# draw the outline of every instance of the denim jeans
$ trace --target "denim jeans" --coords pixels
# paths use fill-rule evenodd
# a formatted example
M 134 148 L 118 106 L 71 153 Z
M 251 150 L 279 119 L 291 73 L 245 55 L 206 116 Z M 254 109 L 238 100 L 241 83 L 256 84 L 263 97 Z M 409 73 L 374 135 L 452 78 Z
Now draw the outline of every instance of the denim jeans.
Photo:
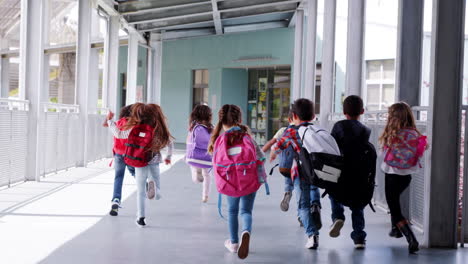
M 123 179 L 124 181 L 125 168 L 127 167 L 132 176 L 135 176 L 135 168 L 127 165 L 124 161 L 124 157 L 123 156 L 119 154 L 115 154 L 113 164 L 114 162 L 115 173 L 114 182 L 113 195 L 112 200 L 117 199 L 121 201 L 122 191 Z
M 285 184 L 284 188 L 284 192 L 292 192 L 294 188 L 294 185 L 292 179 L 289 177 L 285 177 L 284 184 Z
M 365 227 L 364 210 L 363 208 L 350 208 L 351 212 L 353 230 L 351 234 L 351 239 L 356 242 L 361 242 L 365 240 L 367 234 L 364 230 Z M 330 200 L 331 204 L 332 214 L 332 220 L 333 222 L 338 219 L 345 220 L 344 209 L 343 205 L 338 202 L 332 197 L 329 195 Z
M 148 164 L 147 166 L 139 168 L 135 168 L 135 174 L 137 186 L 137 218 L 145 217 L 145 213 L 146 191 L 146 186 L 147 180 L 154 180 L 156 187 L 156 193 L 160 193 L 160 172 L 159 163 L 155 163 L 153 164 Z
M 246 231 L 251 232 L 252 228 L 252 215 L 253 207 L 256 195 L 256 192 L 240 197 L 235 197 L 227 196 L 228 210 L 228 226 L 230 234 L 230 238 L 232 243 L 239 243 L 239 233 L 238 235 L 239 223 L 238 219 L 239 211 L 239 204 L 240 206 L 240 213 L 242 221 L 242 231 Z
M 305 228 L 305 232 L 309 237 L 313 235 L 318 235 L 319 231 L 316 226 L 312 219 L 311 215 L 311 211 L 310 209 L 312 204 L 317 204 L 315 205 L 321 206 L 320 201 L 320 193 L 317 187 L 314 186 L 307 183 L 303 180 L 296 177 L 294 180 L 294 190 L 296 193 L 296 198 L 298 206 L 298 210 L 299 216 Z

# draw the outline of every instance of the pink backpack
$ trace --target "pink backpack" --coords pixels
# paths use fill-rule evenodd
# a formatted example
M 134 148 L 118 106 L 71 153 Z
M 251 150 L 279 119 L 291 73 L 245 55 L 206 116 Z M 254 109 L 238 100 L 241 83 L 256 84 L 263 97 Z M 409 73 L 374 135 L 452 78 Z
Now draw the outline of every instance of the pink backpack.
M 228 146 L 228 138 L 231 133 L 232 132 L 228 131 L 219 136 L 216 141 L 214 147 L 215 152 L 213 154 L 213 167 L 217 189 L 219 193 L 234 197 L 239 197 L 247 195 L 257 191 L 260 187 L 262 182 L 262 177 L 265 181 L 265 175 L 259 171 L 258 165 L 261 165 L 262 161 L 257 160 L 256 148 L 249 134 L 245 134 L 242 140 L 239 144 L 232 146 Z
M 387 150 L 384 160 L 389 166 L 394 167 L 400 169 L 408 169 L 413 167 L 417 165 L 425 150 L 427 144 L 427 140 L 426 136 L 420 135 L 416 130 L 412 129 L 401 129 L 398 133 L 396 138 L 392 142 L 391 146 Z

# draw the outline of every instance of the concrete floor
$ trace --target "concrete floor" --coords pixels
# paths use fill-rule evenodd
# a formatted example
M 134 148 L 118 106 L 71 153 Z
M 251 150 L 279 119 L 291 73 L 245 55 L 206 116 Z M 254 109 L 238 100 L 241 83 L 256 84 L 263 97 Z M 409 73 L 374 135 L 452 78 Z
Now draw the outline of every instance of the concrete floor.
M 124 201 L 118 217 L 108 216 L 109 199 L 112 191 L 113 171 L 108 168 L 108 160 L 95 163 L 87 169 L 79 168 L 47 177 L 40 183 L 28 182 L 0 191 L 0 263 L 177 263 L 371 263 L 468 263 L 468 249 L 446 250 L 422 249 L 418 255 L 408 255 L 406 240 L 388 238 L 389 218 L 385 213 L 366 210 L 367 250 L 355 251 L 349 235 L 351 230 L 350 221 L 346 223 L 341 236 L 335 239 L 328 237 L 328 227 L 331 223 L 328 198 L 323 199 L 323 218 L 324 226 L 320 239 L 320 246 L 318 250 L 303 249 L 306 238 L 295 217 L 295 203 L 287 214 L 279 210 L 279 203 L 282 197 L 283 178 L 277 174 L 270 178 L 271 196 L 266 196 L 263 188 L 259 191 L 254 208 L 254 220 L 250 256 L 244 261 L 240 261 L 237 256 L 227 252 L 222 244 L 228 236 L 227 224 L 217 213 L 217 195 L 213 184 L 209 204 L 201 204 L 201 185 L 192 183 L 188 168 L 181 160 L 170 169 L 163 165 L 162 182 L 162 200 L 149 202 L 146 228 L 140 229 L 134 224 L 136 209 L 135 187 L 133 178 L 127 176 L 124 186 Z M 175 159 L 181 159 L 180 153 Z

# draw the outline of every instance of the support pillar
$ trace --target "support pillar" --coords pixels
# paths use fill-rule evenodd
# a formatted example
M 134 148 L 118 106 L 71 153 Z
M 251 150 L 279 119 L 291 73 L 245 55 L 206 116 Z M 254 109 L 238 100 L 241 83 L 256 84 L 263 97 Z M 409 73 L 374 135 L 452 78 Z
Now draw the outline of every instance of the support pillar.
M 457 248 L 457 220 L 460 147 L 460 127 L 463 73 L 465 8 L 465 0 L 433 0 L 433 14 L 431 58 L 431 79 L 430 110 L 428 127 L 430 131 L 430 145 L 432 153 L 430 160 L 430 176 L 427 182 L 425 195 L 426 199 L 425 231 L 428 247 Z
M 423 26 L 424 4 L 424 0 L 399 0 L 398 27 L 397 53 L 396 66 L 396 97 L 397 101 L 404 101 L 412 106 L 416 106 L 420 105 L 420 101 L 422 52 Z
M 120 104 L 121 93 L 118 90 L 118 71 L 119 49 L 119 37 L 118 33 L 120 28 L 119 16 L 110 16 L 108 22 L 107 29 L 107 33 L 105 41 L 105 47 L 104 51 L 105 55 L 103 85 L 103 106 L 108 108 L 116 114 L 119 110 L 117 109 Z
M 163 46 L 162 41 L 156 39 L 152 40 L 150 44 L 152 48 L 152 68 L 150 68 L 150 75 L 152 76 L 151 83 L 151 101 L 157 104 L 161 104 L 161 88 L 162 66 L 162 50 Z
M 93 113 L 97 112 L 97 106 L 99 95 L 99 50 L 97 49 L 91 49 L 90 52 L 90 57 L 89 80 L 89 84 L 88 107 L 88 111 L 89 113 Z
M 77 60 L 76 75 L 76 88 L 75 90 L 76 94 L 75 98 L 76 102 L 79 106 L 80 136 L 77 138 L 78 144 L 77 144 L 79 156 L 77 164 L 79 166 L 86 166 L 88 161 L 87 156 L 88 148 L 88 110 L 90 91 L 89 83 L 90 75 L 91 34 L 92 9 L 90 0 L 80 0 L 79 5 L 78 18 L 79 16 L 78 27 L 77 54 L 76 56 Z
M 7 98 L 9 95 L 9 75 L 10 69 L 9 58 L 7 57 L 1 57 L 0 55 L 0 98 Z
M 336 12 L 336 0 L 326 0 L 324 7 L 324 28 L 322 50 L 322 77 L 321 84 L 320 107 L 320 113 L 319 122 L 322 127 L 328 127 L 328 117 L 333 111 L 335 83 L 334 84 L 335 68 L 335 46 Z
M 137 98 L 136 94 L 137 92 L 137 83 L 138 61 L 138 35 L 135 33 L 129 33 L 128 50 L 127 78 L 126 95 L 126 103 L 127 105 L 135 103 Z
M 293 87 L 291 99 L 291 102 L 301 97 L 302 72 L 302 58 L 303 36 L 303 28 L 304 10 L 297 10 L 296 13 L 295 37 L 294 44 L 294 63 L 293 68 Z
M 304 93 L 304 97 L 311 100 L 315 103 L 315 96 L 316 58 L 317 18 L 317 0 L 308 0 L 307 6 L 308 12 L 307 23 L 306 60 L 306 64 Z
M 365 11 L 365 0 L 354 0 L 348 2 L 348 16 L 347 39 L 346 77 L 346 81 L 345 85 L 346 89 L 346 95 L 356 95 L 361 96 L 363 83 L 362 81 L 363 77 L 364 49 Z
M 21 3 L 20 44 L 19 88 L 19 99 L 29 100 L 28 124 L 27 122 L 28 137 L 27 146 L 28 144 L 26 179 L 40 181 L 40 160 L 44 150 L 39 147 L 40 139 L 40 115 L 43 110 L 41 106 L 44 73 L 44 46 L 47 40 L 45 39 L 48 23 L 45 11 L 48 5 L 48 0 L 23 0 Z

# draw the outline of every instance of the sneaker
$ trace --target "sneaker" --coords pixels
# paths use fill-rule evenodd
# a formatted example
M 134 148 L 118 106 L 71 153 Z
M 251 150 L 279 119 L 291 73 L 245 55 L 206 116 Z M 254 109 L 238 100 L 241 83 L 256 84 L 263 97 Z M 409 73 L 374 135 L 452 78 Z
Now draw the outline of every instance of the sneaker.
M 300 227 L 303 227 L 303 224 L 299 216 L 298 215 L 297 219 L 300 225 Z
M 315 224 L 317 230 L 320 230 L 322 226 L 321 215 L 321 210 L 319 205 L 315 204 L 314 203 L 311 207 L 311 212 L 312 220 Z
M 282 211 L 287 212 L 289 208 L 289 204 L 292 196 L 292 192 L 285 192 L 283 199 L 280 204 L 280 207 Z
M 399 229 L 397 227 L 393 226 L 392 227 L 392 228 L 390 232 L 389 231 L 389 235 L 390 237 L 399 238 L 403 237 L 403 235 Z
M 154 199 L 155 197 L 156 192 L 155 189 L 155 182 L 151 180 L 146 184 L 148 184 L 147 187 L 147 198 L 150 199 Z
M 236 243 L 233 244 L 229 238 L 228 240 L 226 240 L 224 244 L 227 249 L 232 253 L 237 253 L 238 251 L 239 245 L 240 244 Z
M 248 256 L 249 250 L 250 238 L 250 234 L 248 231 L 244 231 L 241 236 L 241 239 L 240 244 L 238 250 L 238 256 L 240 259 L 244 259 Z
M 145 219 L 145 217 L 141 217 L 136 219 L 136 223 L 138 227 L 142 227 L 141 228 L 146 226 Z
M 319 237 L 318 235 L 314 235 L 309 237 L 307 242 L 305 246 L 308 249 L 317 249 L 319 245 Z
M 109 213 L 112 216 L 116 216 L 118 215 L 118 211 L 120 206 L 120 200 L 117 198 L 115 198 L 112 202 L 111 209 Z
M 354 241 L 355 249 L 360 250 L 361 250 L 365 249 L 366 245 L 366 244 L 365 240 L 361 241 Z
M 339 236 L 340 235 L 340 231 L 342 228 L 344 224 L 344 220 L 340 219 L 336 219 L 332 225 L 329 233 L 330 237 L 335 238 Z
M 204 203 L 207 203 L 208 201 L 208 196 L 204 196 L 202 199 L 203 204 Z

